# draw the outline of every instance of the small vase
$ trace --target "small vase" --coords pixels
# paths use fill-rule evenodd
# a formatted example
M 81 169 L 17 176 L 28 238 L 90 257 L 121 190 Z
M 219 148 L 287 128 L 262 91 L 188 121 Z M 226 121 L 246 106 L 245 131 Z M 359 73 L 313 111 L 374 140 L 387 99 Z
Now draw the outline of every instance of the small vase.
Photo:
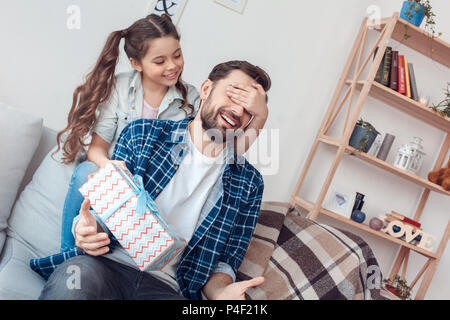
M 390 134 L 386 134 L 382 144 L 378 153 L 376 156 L 379 159 L 383 161 L 386 161 L 388 155 L 392 147 L 393 143 L 396 137 Z
M 377 218 L 372 218 L 370 221 L 369 225 L 371 229 L 378 231 L 380 231 L 382 229 L 383 225 L 383 221 Z
M 351 218 L 353 221 L 360 223 L 362 223 L 364 222 L 366 218 L 366 214 L 364 212 L 357 210 L 355 210 L 352 215 Z
M 425 15 L 423 5 L 419 4 L 414 1 L 404 1 L 403 4 L 400 15 L 400 19 L 401 18 L 405 20 L 418 27 L 421 25 L 424 19 Z M 407 12 L 411 12 L 412 16 L 406 15 Z M 412 5 L 412 10 L 411 8 Z
M 349 145 L 353 147 L 366 153 L 368 152 L 371 147 L 377 136 L 377 134 L 373 132 L 369 131 L 362 127 L 358 125 L 356 125 L 353 132 L 349 142 Z M 360 144 L 360 142 L 364 140 L 367 135 L 368 137 L 367 141 L 365 141 L 365 145 L 363 148 Z

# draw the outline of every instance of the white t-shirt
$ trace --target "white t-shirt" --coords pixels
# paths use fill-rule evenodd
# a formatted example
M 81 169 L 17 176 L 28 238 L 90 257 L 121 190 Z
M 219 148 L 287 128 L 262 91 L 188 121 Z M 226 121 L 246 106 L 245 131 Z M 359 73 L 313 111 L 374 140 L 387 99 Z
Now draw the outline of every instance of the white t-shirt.
M 188 131 L 186 135 L 189 146 L 188 151 L 174 176 L 155 201 L 160 211 L 161 216 L 172 229 L 175 232 L 188 243 L 192 237 L 195 231 L 201 211 L 211 191 L 223 172 L 225 164 L 224 155 L 224 150 L 216 158 L 210 158 L 203 155 L 195 146 Z M 148 271 L 153 275 L 171 285 L 175 290 L 179 290 L 176 280 L 176 271 L 181 254 L 177 258 L 172 261 L 161 271 Z M 118 262 L 132 266 L 136 268 L 136 265 L 123 248 L 120 247 L 115 249 L 112 253 L 105 256 Z

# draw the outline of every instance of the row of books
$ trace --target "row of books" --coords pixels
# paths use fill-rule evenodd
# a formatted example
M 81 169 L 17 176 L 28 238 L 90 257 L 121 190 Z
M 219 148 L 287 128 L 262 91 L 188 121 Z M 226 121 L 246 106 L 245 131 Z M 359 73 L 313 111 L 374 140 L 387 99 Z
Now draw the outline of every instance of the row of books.
M 375 80 L 376 81 L 414 100 L 419 101 L 420 97 L 419 98 L 417 87 L 413 64 L 409 62 L 404 55 L 399 54 L 399 51 L 394 51 L 391 47 L 387 47 L 383 58 L 378 70 Z M 375 52 L 375 56 L 377 55 L 378 47 Z

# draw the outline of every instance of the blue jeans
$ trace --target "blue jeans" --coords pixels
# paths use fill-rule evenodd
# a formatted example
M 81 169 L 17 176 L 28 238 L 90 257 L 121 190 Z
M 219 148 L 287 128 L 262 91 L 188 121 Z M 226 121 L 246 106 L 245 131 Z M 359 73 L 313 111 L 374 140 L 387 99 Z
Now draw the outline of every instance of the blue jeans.
M 186 300 L 182 295 L 165 283 L 149 274 L 103 257 L 96 257 L 85 255 L 72 258 L 66 261 L 57 268 L 52 274 L 45 285 L 38 300 L 154 300 Z
M 65 201 L 62 216 L 61 250 L 63 252 L 75 246 L 75 241 L 72 232 L 72 225 L 74 219 L 78 214 L 84 199 L 78 189 L 88 180 L 88 176 L 99 169 L 95 164 L 89 161 L 85 161 L 80 163 L 72 175 Z

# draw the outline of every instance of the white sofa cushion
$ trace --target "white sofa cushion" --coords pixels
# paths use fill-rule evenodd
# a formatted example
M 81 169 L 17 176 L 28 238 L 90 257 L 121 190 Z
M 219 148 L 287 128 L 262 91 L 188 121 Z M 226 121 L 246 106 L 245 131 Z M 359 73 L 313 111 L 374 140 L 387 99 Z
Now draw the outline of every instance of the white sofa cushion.
M 42 131 L 42 118 L 27 114 L 4 104 L 0 102 L 0 148 L 2 152 L 0 159 L 0 252 L 2 251 L 5 239 L 5 230 L 7 226 L 7 221 L 16 198 L 19 187 L 28 166 L 39 143 Z
M 9 221 L 8 236 L 16 239 L 22 242 L 32 249 L 36 255 L 34 258 L 47 256 L 59 252 L 60 248 L 61 232 L 61 222 L 62 212 L 66 195 L 72 174 L 77 164 L 65 165 L 61 163 L 61 152 L 52 157 L 55 147 L 47 155 L 35 173 L 32 180 L 21 194 L 13 210 Z

